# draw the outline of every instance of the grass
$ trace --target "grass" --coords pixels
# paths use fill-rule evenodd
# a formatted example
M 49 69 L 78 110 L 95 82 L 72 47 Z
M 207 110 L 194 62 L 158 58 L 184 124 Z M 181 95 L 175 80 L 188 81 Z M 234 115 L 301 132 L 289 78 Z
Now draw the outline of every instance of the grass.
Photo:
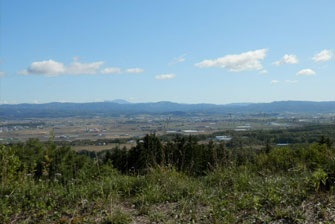
M 203 177 L 193 178 L 177 172 L 171 168 L 159 168 L 151 170 L 144 176 L 133 176 L 121 175 L 116 172 L 97 181 L 88 181 L 84 183 L 73 183 L 66 187 L 55 183 L 36 182 L 28 177 L 24 182 L 18 182 L 10 188 L 2 187 L 1 192 L 5 197 L 1 199 L 1 223 L 9 223 L 14 221 L 18 223 L 135 223 L 249 223 L 262 222 L 305 223 L 311 221 L 334 221 L 334 214 L 335 208 L 334 195 L 330 193 L 310 194 L 314 187 L 311 183 L 312 174 L 279 176 L 275 175 L 264 177 L 256 174 L 246 168 L 234 169 L 218 169 Z M 317 218 L 312 214 L 318 214 Z
M 206 169 L 200 174 L 177 171 L 177 167 L 169 165 L 142 168 L 141 172 L 132 171 L 122 173 L 114 168 L 111 160 L 104 161 L 77 154 L 67 147 L 58 147 L 51 143 L 45 144 L 32 140 L 24 145 L 0 146 L 0 223 L 194 223 L 335 223 L 335 204 L 334 183 L 335 151 L 324 144 L 312 144 L 308 147 L 274 148 L 267 152 L 261 152 L 243 163 L 231 160 L 222 165 Z M 192 157 L 197 159 L 194 163 L 203 161 L 201 157 Z

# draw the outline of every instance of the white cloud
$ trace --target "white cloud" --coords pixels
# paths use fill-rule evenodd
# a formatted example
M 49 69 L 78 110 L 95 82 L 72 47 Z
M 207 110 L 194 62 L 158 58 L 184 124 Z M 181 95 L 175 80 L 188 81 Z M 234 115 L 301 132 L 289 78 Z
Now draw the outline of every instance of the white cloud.
M 272 79 L 271 84 L 277 84 L 281 82 L 278 80 L 273 80 Z
M 0 70 L 0 77 L 5 75 L 5 72 L 1 72 Z
M 312 59 L 315 61 L 313 62 L 322 62 L 329 61 L 332 57 L 332 52 L 328 50 L 324 50 L 314 56 Z
M 67 70 L 66 69 L 63 63 L 57 62 L 53 60 L 47 60 L 45 61 L 33 62 L 27 69 L 21 72 L 20 73 L 24 75 L 38 75 L 43 74 L 47 76 L 56 76 L 65 72 Z
M 163 74 L 155 76 L 155 79 L 160 80 L 172 79 L 176 77 L 176 75 L 171 73 L 172 74 Z
M 291 55 L 285 54 L 280 60 L 273 63 L 275 65 L 280 66 L 278 65 L 289 64 L 298 64 L 298 59 L 296 55 Z
M 206 67 L 218 67 L 225 68 L 232 72 L 239 72 L 249 70 L 262 70 L 263 68 L 261 61 L 265 58 L 267 53 L 267 49 L 258 49 L 260 50 L 251 51 L 239 54 L 231 55 L 227 55 L 223 57 L 212 60 L 210 60 L 206 59 L 194 65 L 201 68 Z
M 130 73 L 140 73 L 144 72 L 144 69 L 140 68 L 130 68 L 125 70 L 127 71 L 125 72 Z
M 33 62 L 26 70 L 19 72 L 20 74 L 27 75 L 40 75 L 53 76 L 57 76 L 65 74 L 75 75 L 82 74 L 96 74 L 97 72 L 104 63 L 104 62 L 100 61 L 100 62 L 85 63 L 81 63 L 76 61 L 72 63 L 67 67 L 62 63 L 50 59 L 45 61 Z
M 297 74 L 298 75 L 311 76 L 316 74 L 316 72 L 311 69 L 304 69 L 300 70 Z
M 285 82 L 290 84 L 294 84 L 298 83 L 298 80 L 285 80 Z
M 100 72 L 103 74 L 111 74 L 116 73 L 120 73 L 123 71 L 119 68 L 115 67 L 109 67 L 104 69 Z

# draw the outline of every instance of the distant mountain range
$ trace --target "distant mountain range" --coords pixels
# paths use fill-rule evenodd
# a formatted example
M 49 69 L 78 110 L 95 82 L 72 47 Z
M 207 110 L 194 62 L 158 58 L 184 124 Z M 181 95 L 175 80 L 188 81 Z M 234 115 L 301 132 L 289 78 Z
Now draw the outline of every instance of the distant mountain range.
M 131 104 L 131 103 L 125 100 L 121 99 L 114 99 L 116 100 L 109 101 L 105 101 L 103 102 L 108 102 L 122 104 Z
M 124 100 L 115 100 L 113 101 L 105 102 L 83 103 L 57 103 L 35 104 L 18 104 L 14 105 L 6 104 L 0 105 L 0 119 L 44 118 L 84 116 L 86 117 L 99 116 L 119 116 L 122 114 L 126 115 L 145 114 L 172 114 L 180 116 L 185 116 L 198 113 L 207 114 L 238 113 L 324 113 L 335 113 L 335 101 L 323 102 L 301 101 L 281 101 L 269 103 L 239 103 L 222 105 L 210 104 L 182 104 L 165 101 L 153 103 L 131 103 Z

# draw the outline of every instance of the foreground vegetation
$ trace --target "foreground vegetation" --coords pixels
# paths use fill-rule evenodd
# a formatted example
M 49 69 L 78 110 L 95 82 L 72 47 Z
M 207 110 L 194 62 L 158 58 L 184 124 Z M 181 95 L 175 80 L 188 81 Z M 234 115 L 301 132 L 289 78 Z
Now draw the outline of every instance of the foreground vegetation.
M 45 144 L 33 139 L 23 143 L 4 146 L 0 146 L 1 181 L 0 192 L 0 223 L 320 223 L 333 223 L 335 219 L 335 152 L 329 138 L 321 138 L 318 142 L 287 147 L 274 147 L 267 145 L 258 150 L 251 150 L 240 145 L 232 146 L 210 142 L 206 144 L 200 144 L 192 137 L 177 137 L 167 142 L 162 142 L 154 135 L 148 135 L 132 149 L 115 149 L 99 153 L 91 152 L 76 152 L 66 145 L 57 145 L 51 140 Z

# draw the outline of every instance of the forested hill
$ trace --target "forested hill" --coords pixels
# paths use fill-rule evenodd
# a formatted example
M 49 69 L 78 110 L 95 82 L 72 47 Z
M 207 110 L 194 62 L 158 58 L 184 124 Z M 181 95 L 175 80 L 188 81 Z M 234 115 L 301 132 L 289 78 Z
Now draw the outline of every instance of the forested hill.
M 0 118 L 7 118 L 54 117 L 88 116 L 117 116 L 121 114 L 138 114 L 142 113 L 157 114 L 162 114 L 173 113 L 177 115 L 186 115 L 190 113 L 205 113 L 209 114 L 230 113 L 281 113 L 285 112 L 298 113 L 330 113 L 335 112 L 335 101 L 323 102 L 301 101 L 281 101 L 269 103 L 254 103 L 232 104 L 221 105 L 211 104 L 182 104 L 170 102 L 144 103 L 120 103 L 117 101 L 112 101 L 110 102 L 80 103 L 57 103 L 35 104 L 20 104 L 12 105 L 6 104 L 0 105 Z

